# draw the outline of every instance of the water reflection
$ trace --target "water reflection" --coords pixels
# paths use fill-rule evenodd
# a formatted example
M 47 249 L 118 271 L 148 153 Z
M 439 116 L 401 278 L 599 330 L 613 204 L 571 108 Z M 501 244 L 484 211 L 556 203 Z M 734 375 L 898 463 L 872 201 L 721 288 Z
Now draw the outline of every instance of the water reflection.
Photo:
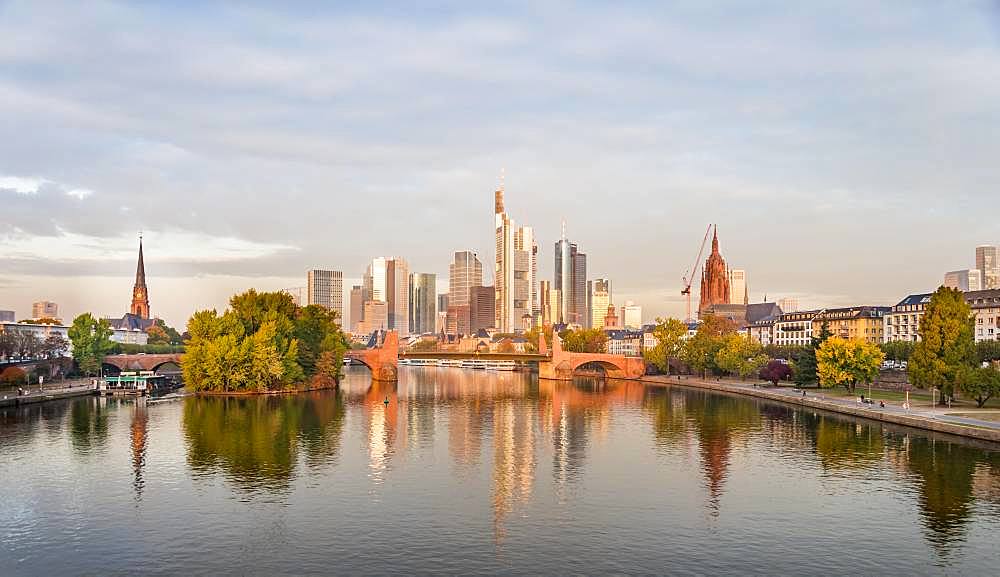
M 74 399 L 70 405 L 70 429 L 71 440 L 75 449 L 81 453 L 86 453 L 103 448 L 106 444 L 108 439 L 108 423 L 107 398 L 89 398 Z
M 296 470 L 298 455 L 303 452 L 305 467 L 317 468 L 329 462 L 339 451 L 345 411 L 344 403 L 335 391 L 323 391 L 298 395 L 188 398 L 184 401 L 183 416 L 184 433 L 188 446 L 187 459 L 192 470 L 199 474 L 209 474 L 221 470 L 235 486 L 250 492 L 266 490 L 286 491 Z
M 145 398 L 139 398 L 133 403 L 130 426 L 130 433 L 133 475 L 133 485 L 136 500 L 141 500 L 144 485 L 143 476 L 143 468 L 145 464 L 146 456 L 148 417 Z

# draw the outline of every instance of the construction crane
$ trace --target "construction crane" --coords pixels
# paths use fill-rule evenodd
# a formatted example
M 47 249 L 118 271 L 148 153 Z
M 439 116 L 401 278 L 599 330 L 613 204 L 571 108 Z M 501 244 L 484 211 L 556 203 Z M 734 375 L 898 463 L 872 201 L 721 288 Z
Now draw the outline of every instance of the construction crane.
M 712 229 L 713 224 L 709 224 L 694 262 L 693 266 L 688 269 L 682 276 L 682 287 L 681 294 L 686 296 L 686 321 L 689 322 L 693 321 L 691 306 L 691 286 L 701 262 L 702 255 Z

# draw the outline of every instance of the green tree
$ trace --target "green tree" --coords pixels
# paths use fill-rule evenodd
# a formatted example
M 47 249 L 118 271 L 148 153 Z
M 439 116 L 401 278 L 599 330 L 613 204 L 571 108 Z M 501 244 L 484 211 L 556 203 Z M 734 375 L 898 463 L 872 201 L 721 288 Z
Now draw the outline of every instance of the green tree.
M 686 341 L 682 350 L 681 359 L 695 372 L 705 377 L 709 370 L 715 372 L 719 368 L 716 362 L 716 355 L 723 345 L 723 337 L 728 334 L 735 333 L 736 329 L 735 323 L 725 318 L 707 314 L 695 335 Z
M 924 312 L 918 331 L 921 340 L 915 344 L 908 366 L 909 379 L 918 387 L 938 387 L 942 393 L 942 403 L 954 394 L 955 387 L 967 370 L 974 367 L 977 358 L 974 337 L 974 322 L 972 312 L 961 291 L 942 286 L 932 296 Z
M 599 328 L 592 329 L 568 330 L 560 333 L 563 349 L 567 351 L 586 353 L 602 353 L 606 352 L 607 335 L 603 329 Z
M 1000 371 L 990 367 L 979 367 L 964 370 L 960 373 L 958 383 L 959 389 L 963 394 L 976 401 L 978 407 L 982 408 L 989 400 L 1000 393 Z
M 524 338 L 528 341 L 526 349 L 532 352 L 537 352 L 539 349 L 539 336 L 543 334 L 550 351 L 553 343 L 553 329 L 552 325 L 546 325 L 543 327 L 533 327 L 524 334 Z
M 821 324 L 820 334 L 811 338 L 810 346 L 802 351 L 798 359 L 793 366 L 793 379 L 797 385 L 802 386 L 819 382 L 819 378 L 817 372 L 817 361 L 816 352 L 823 343 L 832 336 L 828 323 L 824 320 Z
M 681 321 L 671 318 L 665 319 L 657 318 L 657 323 L 653 330 L 653 336 L 658 341 L 654 347 L 644 352 L 645 360 L 658 368 L 660 372 L 669 373 L 670 360 L 680 357 L 687 332 L 687 325 Z
M 912 341 L 901 341 L 889 341 L 882 344 L 881 347 L 887 360 L 898 361 L 908 361 L 913 351 L 914 345 Z
M 884 354 L 878 345 L 858 339 L 846 339 L 838 337 L 830 337 L 822 343 L 816 353 L 817 361 L 817 372 L 821 386 L 833 386 L 842 385 L 853 392 L 857 383 L 871 383 L 878 375 L 880 366 L 884 359 Z
M 170 338 L 164 328 L 156 324 L 154 324 L 146 329 L 147 337 L 147 342 L 150 344 L 170 344 Z
M 729 333 L 722 337 L 722 344 L 715 356 L 715 363 L 719 369 L 732 374 L 737 375 L 743 379 L 756 373 L 767 363 L 768 357 L 763 352 L 763 346 L 748 335 L 743 335 L 736 333 Z
M 107 320 L 103 319 L 97 320 L 89 313 L 84 313 L 75 318 L 68 331 L 68 335 L 73 346 L 73 357 L 82 372 L 87 375 L 93 375 L 99 372 L 104 358 L 111 351 L 113 343 L 110 339 L 113 332 Z

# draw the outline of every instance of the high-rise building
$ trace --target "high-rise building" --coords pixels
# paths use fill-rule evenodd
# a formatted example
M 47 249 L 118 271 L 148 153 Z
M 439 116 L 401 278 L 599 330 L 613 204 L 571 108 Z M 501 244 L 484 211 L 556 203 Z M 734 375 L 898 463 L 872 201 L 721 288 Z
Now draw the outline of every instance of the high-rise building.
M 351 332 L 359 332 L 358 328 L 363 319 L 364 303 L 367 299 L 362 285 L 353 285 L 350 294 L 350 328 Z
M 539 282 L 539 299 L 540 311 L 539 326 L 550 326 L 553 322 L 551 314 L 550 296 L 551 288 L 551 281 L 543 280 Z
M 561 308 L 559 318 L 553 322 L 586 326 L 590 318 L 587 305 L 588 297 L 586 275 L 586 255 L 578 250 L 577 244 L 567 241 L 565 233 L 565 224 L 563 224 L 561 239 L 555 243 L 554 283 L 553 288 L 561 293 Z
M 741 303 L 748 306 L 749 302 L 747 276 L 746 270 L 741 269 L 730 269 L 729 273 L 730 293 L 729 302 L 734 304 Z
M 145 279 L 142 237 L 140 234 L 139 241 L 139 251 L 135 282 L 133 288 L 133 296 L 130 308 L 130 313 L 143 319 L 150 319 L 150 312 L 149 297 Z M 53 319 L 58 315 L 52 315 Z
M 946 272 L 944 276 L 943 283 L 944 287 L 954 288 L 964 292 L 983 290 L 982 274 L 979 269 L 968 269 L 964 270 Z
M 390 328 L 388 325 L 388 308 L 386 303 L 382 301 L 372 300 L 368 300 L 364 302 L 363 311 L 363 319 L 359 324 L 358 332 L 362 334 L 369 334 L 377 330 L 386 330 Z
M 730 303 L 730 282 L 726 263 L 720 253 L 716 227 L 713 236 L 711 253 L 704 264 L 700 295 L 699 314 L 712 305 Z
M 560 323 L 559 319 L 562 313 L 562 294 L 560 290 L 552 288 L 548 289 L 548 304 L 549 310 L 548 315 L 552 325 L 558 324 Z
M 0 323 L 15 322 L 16 314 L 15 316 L 15 311 L 7 310 L 0 310 Z
M 57 303 L 49 301 L 39 301 L 32 304 L 32 318 L 35 319 L 47 318 L 58 319 L 58 307 Z M 134 313 L 134 308 L 135 304 L 133 302 L 133 315 Z M 148 311 L 147 316 L 142 318 L 148 318 Z M 136 294 L 134 290 L 134 299 Z
M 981 278 L 984 291 L 985 290 L 1000 288 L 1000 251 L 997 246 L 991 245 L 981 245 L 976 248 L 976 267 L 981 273 Z
M 483 286 L 482 264 L 475 253 L 471 251 L 459 251 L 454 253 L 453 261 L 449 266 L 449 289 L 447 306 L 469 306 L 470 289 L 475 286 Z
M 307 297 L 306 301 L 308 305 L 318 305 L 336 312 L 339 318 L 343 321 L 343 275 L 341 271 L 313 269 L 307 272 Z
M 607 279 L 598 278 L 588 282 L 589 309 L 591 310 L 589 328 L 604 328 L 605 318 L 607 314 L 608 308 L 612 301 L 611 281 Z
M 436 319 L 436 275 L 428 273 L 411 273 L 409 281 L 410 298 L 409 296 L 410 331 L 416 334 L 433 333 Z
M 379 257 L 373 259 L 366 272 L 364 279 L 364 289 L 369 299 L 373 301 L 380 301 L 386 303 L 386 329 L 398 331 L 400 335 L 410 335 L 409 318 L 409 271 L 407 262 L 401 257 Z M 365 321 L 368 322 L 367 313 L 368 309 L 364 308 Z
M 445 293 L 446 294 L 439 294 L 437 297 L 437 309 L 439 313 L 446 311 L 448 307 L 449 303 L 449 295 Z
M 630 329 L 637 330 L 642 328 L 642 307 L 629 300 L 621 308 L 621 316 L 620 321 L 625 329 Z
M 787 297 L 778 300 L 778 306 L 784 314 L 785 313 L 798 312 L 800 308 L 799 301 L 796 297 Z
M 535 306 L 533 302 L 533 280 L 537 273 L 537 249 L 532 229 L 528 227 L 515 228 L 504 207 L 504 187 L 502 183 L 495 193 L 495 322 L 496 328 L 502 332 L 522 332 L 532 325 Z
M 470 308 L 469 313 L 470 321 L 469 334 L 474 334 L 481 329 L 487 329 L 492 328 L 495 321 L 495 289 L 491 286 L 475 286 L 470 289 Z

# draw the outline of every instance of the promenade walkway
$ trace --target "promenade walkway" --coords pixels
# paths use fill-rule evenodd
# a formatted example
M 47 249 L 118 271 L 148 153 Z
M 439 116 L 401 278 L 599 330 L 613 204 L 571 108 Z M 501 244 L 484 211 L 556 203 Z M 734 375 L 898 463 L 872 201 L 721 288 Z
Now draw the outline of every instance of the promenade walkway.
M 34 384 L 25 388 L 26 392 L 23 396 L 18 394 L 18 387 L 4 387 L 0 392 L 0 407 L 14 406 L 85 395 L 93 394 L 93 388 L 92 379 L 88 378 L 47 383 L 41 386 Z
M 645 376 L 641 381 L 652 384 L 675 385 L 716 390 L 774 400 L 897 424 L 992 441 L 1000 442 L 1000 421 L 958 416 L 949 413 L 974 413 L 976 410 L 966 409 L 921 407 L 904 408 L 900 402 L 886 402 L 884 407 L 860 403 L 856 399 L 826 395 L 820 390 L 761 385 L 758 381 L 708 380 L 693 377 L 659 376 Z

